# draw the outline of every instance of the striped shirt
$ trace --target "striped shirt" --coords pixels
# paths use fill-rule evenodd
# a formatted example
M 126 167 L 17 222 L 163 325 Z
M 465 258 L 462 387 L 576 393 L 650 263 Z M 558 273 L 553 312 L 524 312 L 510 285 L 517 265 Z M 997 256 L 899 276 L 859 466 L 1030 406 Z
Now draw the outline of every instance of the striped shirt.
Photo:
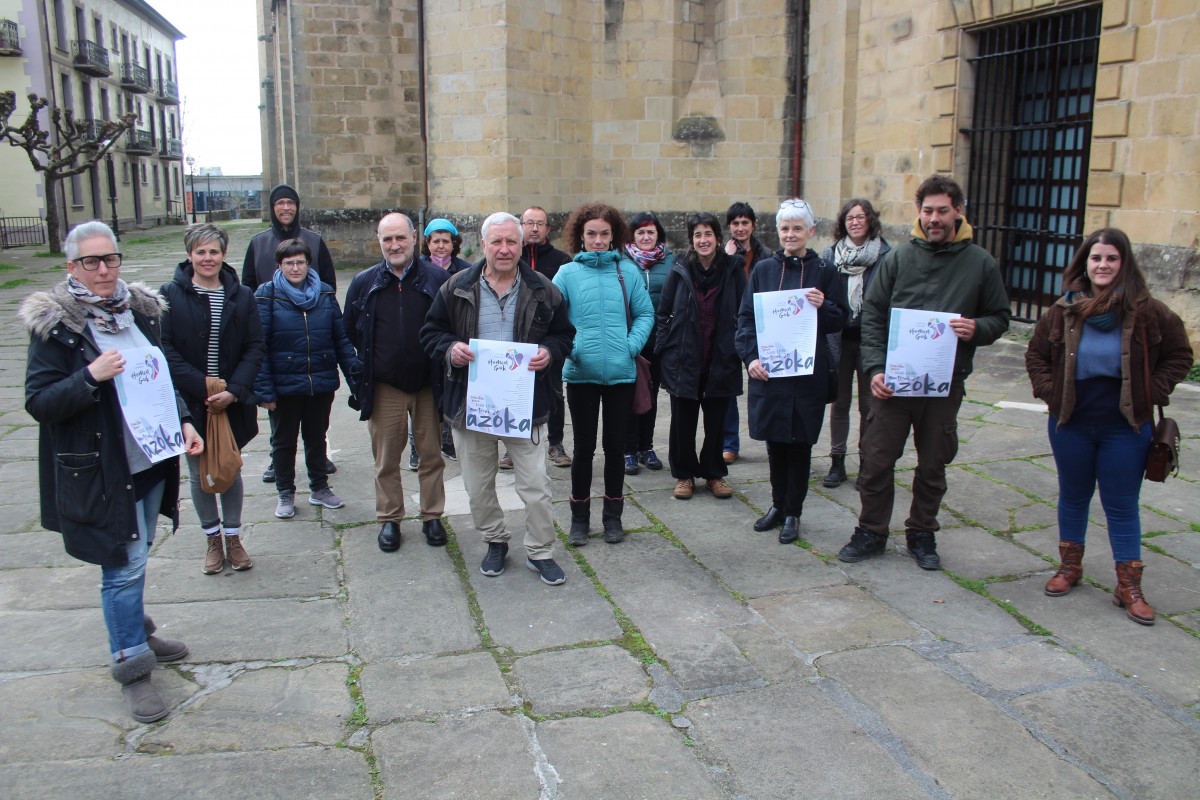
M 206 377 L 219 377 L 219 358 L 220 326 L 224 301 L 224 288 L 209 289 L 193 284 L 194 287 L 201 296 L 207 298 L 210 310 L 210 332 L 208 344 Z

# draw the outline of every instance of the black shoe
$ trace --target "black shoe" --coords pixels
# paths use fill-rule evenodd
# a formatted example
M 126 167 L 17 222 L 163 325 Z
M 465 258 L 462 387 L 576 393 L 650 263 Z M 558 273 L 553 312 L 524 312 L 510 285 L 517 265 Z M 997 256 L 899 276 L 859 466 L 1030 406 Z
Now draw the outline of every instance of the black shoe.
M 772 505 L 767 512 L 754 523 L 753 527 L 754 531 L 763 532 L 770 530 L 784 523 L 784 514 L 776 507 Z
M 559 585 L 565 582 L 565 575 L 561 567 L 559 567 L 553 559 L 532 560 L 527 559 L 526 564 L 527 568 L 538 573 L 542 581 L 549 585 Z
M 639 459 L 640 463 L 644 464 L 649 470 L 657 471 L 663 469 L 663 463 L 656 454 L 654 450 L 651 449 L 640 452 Z
M 276 474 L 273 462 L 265 469 L 262 475 L 262 481 L 266 483 L 274 483 L 276 480 Z
M 441 451 L 444 457 L 452 461 L 457 461 L 456 451 L 452 440 L 446 439 L 442 444 Z
M 823 480 L 823 486 L 826 488 L 835 488 L 839 486 L 847 480 L 847 474 L 845 468 L 845 454 L 831 454 L 831 466 L 829 471 Z
M 851 563 L 862 561 L 866 557 L 883 553 L 886 549 L 888 536 L 881 536 L 860 527 L 856 527 L 849 542 L 838 552 L 837 556 L 840 561 Z
M 326 458 L 325 463 L 323 469 L 327 475 L 331 475 L 337 472 L 337 466 L 330 459 Z
M 414 449 L 410 449 L 410 454 L 408 466 L 411 471 L 417 471 L 419 467 L 419 459 L 418 455 Z
M 428 544 L 431 546 L 437 547 L 446 545 L 448 540 L 446 531 L 440 519 L 431 519 L 423 522 L 422 529 Z
M 502 574 L 505 568 L 505 560 L 508 550 L 508 544 L 505 542 L 491 542 L 488 546 L 488 551 L 481 563 L 480 571 L 484 576 L 494 577 Z
M 624 459 L 624 473 L 627 475 L 637 475 L 639 471 L 638 457 L 632 453 L 626 453 Z
M 798 540 L 800 531 L 800 516 L 784 516 L 783 526 L 779 534 L 778 538 L 779 544 L 791 544 Z
M 384 552 L 395 552 L 400 548 L 402 539 L 399 526 L 396 522 L 385 522 L 381 527 L 377 540 L 380 550 Z
M 915 559 L 918 566 L 926 570 L 941 570 L 940 558 L 936 551 L 936 545 L 935 534 L 930 531 L 906 532 L 907 549 L 910 555 Z

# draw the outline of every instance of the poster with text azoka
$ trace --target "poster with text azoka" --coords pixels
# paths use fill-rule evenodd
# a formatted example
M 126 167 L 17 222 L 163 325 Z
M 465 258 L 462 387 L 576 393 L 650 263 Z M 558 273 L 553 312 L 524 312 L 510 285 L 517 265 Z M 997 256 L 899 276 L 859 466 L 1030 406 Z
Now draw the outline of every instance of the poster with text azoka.
M 959 317 L 957 313 L 898 308 L 891 308 L 887 356 L 884 375 L 886 385 L 894 390 L 896 396 L 923 397 L 948 397 L 954 367 L 958 338 L 950 326 L 950 321 Z
M 809 303 L 805 295 L 805 288 L 779 291 L 755 293 L 753 298 L 759 359 L 770 378 L 809 375 L 813 374 L 816 346 L 817 318 L 816 307 Z
M 469 364 L 465 421 L 465 427 L 469 430 L 505 437 L 526 439 L 531 438 L 534 388 L 536 372 L 529 369 L 529 362 L 537 353 L 538 345 L 534 344 L 477 339 L 472 339 L 468 342 L 475 359 Z

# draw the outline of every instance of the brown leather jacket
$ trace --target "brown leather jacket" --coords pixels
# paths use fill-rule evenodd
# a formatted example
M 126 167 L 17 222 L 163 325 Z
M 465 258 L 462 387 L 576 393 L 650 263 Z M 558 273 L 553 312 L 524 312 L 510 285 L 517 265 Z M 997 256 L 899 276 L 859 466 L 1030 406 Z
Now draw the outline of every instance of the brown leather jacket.
M 1135 430 L 1151 419 L 1154 405 L 1168 405 L 1170 395 L 1176 385 L 1185 378 L 1193 364 L 1193 353 L 1182 319 L 1162 303 L 1151 298 L 1136 319 L 1129 315 L 1122 322 L 1121 392 L 1120 412 Z M 1075 361 L 1084 321 L 1061 297 L 1040 319 L 1027 349 L 1025 360 L 1034 396 L 1046 402 L 1060 427 L 1068 421 L 1075 405 Z M 1145 372 L 1143 365 L 1147 351 L 1149 355 L 1151 394 L 1147 399 Z

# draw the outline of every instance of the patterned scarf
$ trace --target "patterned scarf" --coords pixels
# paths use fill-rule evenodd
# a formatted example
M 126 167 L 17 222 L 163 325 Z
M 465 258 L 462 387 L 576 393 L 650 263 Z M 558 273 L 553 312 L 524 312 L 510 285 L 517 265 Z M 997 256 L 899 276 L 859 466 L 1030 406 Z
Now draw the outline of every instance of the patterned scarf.
M 82 304 L 90 322 L 103 333 L 115 334 L 132 325 L 134 320 L 130 307 L 130 295 L 126 283 L 118 278 L 113 296 L 105 298 L 95 294 L 72 275 L 68 275 L 66 283 L 68 290 L 78 302 Z
M 881 247 L 881 240 L 877 238 L 868 239 L 862 246 L 855 246 L 847 236 L 834 245 L 834 262 L 839 271 L 849 277 L 847 286 L 852 317 L 856 318 L 860 315 L 863 300 L 865 279 L 864 273 L 878 258 Z
M 643 270 L 647 270 L 664 259 L 666 250 L 664 243 L 658 243 L 652 251 L 645 251 L 641 249 L 634 244 L 629 244 L 625 245 L 626 252 L 633 261 Z

